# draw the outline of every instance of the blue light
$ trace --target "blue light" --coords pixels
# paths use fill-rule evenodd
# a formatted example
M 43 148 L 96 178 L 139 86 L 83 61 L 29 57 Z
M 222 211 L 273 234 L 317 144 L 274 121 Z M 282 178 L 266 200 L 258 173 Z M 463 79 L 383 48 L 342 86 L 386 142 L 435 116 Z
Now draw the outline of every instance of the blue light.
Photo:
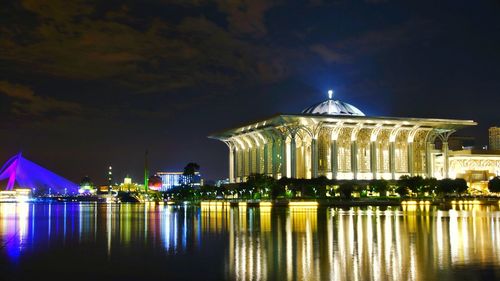
M 9 179 L 6 188 L 8 190 L 12 190 L 16 182 L 19 187 L 25 188 L 29 188 L 33 190 L 43 190 L 48 191 L 49 195 L 53 191 L 59 194 L 68 193 L 68 192 L 73 194 L 79 191 L 78 185 L 46 169 L 41 166 L 22 157 L 21 152 L 7 161 L 0 171 L 0 181 Z

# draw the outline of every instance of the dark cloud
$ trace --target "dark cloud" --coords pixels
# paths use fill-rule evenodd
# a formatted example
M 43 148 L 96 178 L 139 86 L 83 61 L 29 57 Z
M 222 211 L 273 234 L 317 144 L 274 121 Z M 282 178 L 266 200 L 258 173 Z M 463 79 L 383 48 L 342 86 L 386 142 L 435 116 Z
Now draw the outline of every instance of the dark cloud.
M 42 116 L 48 117 L 55 116 L 74 115 L 78 115 L 82 110 L 81 106 L 77 103 L 59 100 L 49 97 L 36 96 L 33 90 L 26 86 L 18 84 L 13 84 L 7 81 L 0 81 L 0 93 L 12 99 L 10 110 L 14 115 L 23 116 L 30 116 L 38 118 Z
M 261 37 L 267 34 L 267 27 L 265 21 L 265 13 L 272 7 L 278 4 L 277 1 L 265 0 L 241 0 L 229 1 L 219 0 L 218 3 L 220 10 L 227 14 L 227 19 L 229 23 L 229 30 L 235 33 L 245 35 L 251 35 L 257 37 Z
M 329 48 L 323 44 L 315 44 L 310 47 L 311 51 L 315 52 L 316 53 L 324 60 L 328 63 L 332 63 L 339 62 L 337 63 L 344 62 L 345 62 L 345 55 L 339 53 L 334 50 Z
M 310 46 L 310 50 L 317 54 L 327 63 L 351 63 L 355 60 L 366 56 L 375 55 L 385 51 L 389 51 L 403 46 L 409 44 L 423 44 L 434 37 L 439 35 L 440 31 L 440 26 L 428 20 L 418 19 L 411 19 L 407 21 L 393 26 L 387 26 L 383 28 L 371 30 L 342 39 Z
M 108 8 L 103 17 L 95 17 L 99 8 L 91 5 L 86 1 L 26 1 L 22 2 L 23 8 L 33 13 L 39 24 L 32 30 L 31 37 L 36 38 L 30 44 L 22 44 L 17 41 L 15 36 L 5 36 L 0 41 L 0 60 L 23 65 L 36 73 L 50 74 L 56 77 L 84 80 L 109 79 L 141 92 L 175 90 L 205 84 L 219 86 L 229 86 L 240 83 L 244 80 L 257 81 L 275 81 L 283 78 L 288 73 L 285 59 L 278 50 L 274 50 L 263 44 L 237 38 L 233 33 L 244 34 L 265 35 L 264 13 L 272 5 L 265 1 L 223 1 L 219 3 L 221 11 L 226 12 L 230 27 L 226 29 L 202 16 L 196 17 L 187 16 L 175 24 L 158 17 L 144 19 L 147 23 L 140 28 L 132 23 L 138 21 L 133 9 L 123 5 L 113 8 Z

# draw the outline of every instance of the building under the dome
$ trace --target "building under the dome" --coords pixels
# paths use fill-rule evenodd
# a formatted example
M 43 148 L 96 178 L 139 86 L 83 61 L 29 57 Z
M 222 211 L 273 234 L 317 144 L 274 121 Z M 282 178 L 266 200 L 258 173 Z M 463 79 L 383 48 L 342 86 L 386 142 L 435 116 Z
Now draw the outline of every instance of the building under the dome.
M 448 139 L 456 130 L 477 124 L 471 120 L 381 117 L 369 117 L 353 105 L 333 99 L 333 92 L 329 90 L 329 98 L 325 101 L 306 108 L 299 114 L 281 114 L 212 135 L 210 138 L 221 140 L 229 146 L 229 182 L 241 182 L 246 180 L 249 175 L 257 173 L 280 178 L 284 176 L 292 178 L 312 178 L 320 176 L 336 179 L 396 179 L 403 175 L 417 175 L 440 178 L 449 177 L 449 158 Z M 435 145 L 437 141 L 443 143 L 438 150 Z

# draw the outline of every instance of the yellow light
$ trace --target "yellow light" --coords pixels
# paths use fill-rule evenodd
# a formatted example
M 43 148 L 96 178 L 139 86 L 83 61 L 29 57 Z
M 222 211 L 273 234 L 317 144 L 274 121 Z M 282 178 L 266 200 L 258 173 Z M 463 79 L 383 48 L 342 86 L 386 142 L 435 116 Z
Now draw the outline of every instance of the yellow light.
M 289 202 L 289 207 L 317 207 L 319 205 L 318 202 L 314 201 L 303 201 L 301 202 Z
M 272 202 L 260 202 L 259 205 L 261 207 L 272 207 Z
M 240 207 L 247 207 L 247 202 L 239 202 L 238 205 Z
M 404 204 L 409 205 L 417 205 L 418 204 L 417 201 L 411 200 L 413 201 L 403 201 L 403 203 L 401 204 L 406 205 Z

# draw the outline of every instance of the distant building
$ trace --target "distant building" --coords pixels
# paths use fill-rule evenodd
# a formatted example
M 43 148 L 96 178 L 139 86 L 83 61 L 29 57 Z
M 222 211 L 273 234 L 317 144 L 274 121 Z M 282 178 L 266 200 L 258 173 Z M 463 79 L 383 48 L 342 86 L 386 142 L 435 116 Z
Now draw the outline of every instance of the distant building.
M 194 176 L 184 176 L 182 172 L 159 172 L 155 174 L 161 178 L 162 184 L 160 191 L 166 191 L 176 186 L 187 185 L 194 187 L 199 187 L 202 185 L 203 181 L 199 172 L 196 172 Z
M 143 186 L 137 183 L 134 183 L 131 177 L 127 175 L 124 179 L 123 182 L 118 187 L 120 191 L 129 192 L 136 192 L 144 188 L 143 187 Z
M 475 145 L 475 139 L 474 137 L 462 136 L 451 136 L 448 140 L 448 145 L 450 150 L 456 150 L 473 149 Z M 442 143 L 441 145 L 437 145 L 436 147 L 442 147 Z
M 500 176 L 500 155 L 498 151 L 488 150 L 461 150 L 459 151 L 451 151 L 449 157 L 449 161 L 450 177 L 455 178 L 463 178 L 468 182 L 469 186 L 478 190 L 485 190 L 490 179 L 496 176 Z
M 88 176 L 86 176 L 81 180 L 80 184 L 80 187 L 78 191 L 81 194 L 93 194 L 97 191 L 96 190 L 91 180 Z
M 123 184 L 132 184 L 132 178 L 127 175 L 124 179 Z
M 224 185 L 229 184 L 230 182 L 228 178 L 224 179 L 217 180 L 215 183 L 215 186 L 220 187 Z
M 489 128 L 489 149 L 492 150 L 500 150 L 500 127 L 493 127 Z
M 162 190 L 163 182 L 161 177 L 157 175 L 152 175 L 154 176 L 149 177 L 148 182 L 148 188 L 149 190 L 158 191 Z

